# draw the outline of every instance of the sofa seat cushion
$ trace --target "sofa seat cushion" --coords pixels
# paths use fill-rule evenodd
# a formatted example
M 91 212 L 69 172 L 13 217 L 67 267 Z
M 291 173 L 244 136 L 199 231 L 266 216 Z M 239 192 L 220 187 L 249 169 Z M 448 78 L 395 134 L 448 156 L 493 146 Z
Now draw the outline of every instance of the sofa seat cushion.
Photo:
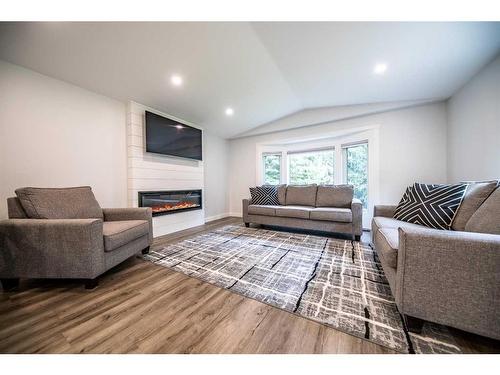
M 376 250 L 378 254 L 382 257 L 389 266 L 393 268 L 397 268 L 397 260 L 399 244 L 399 233 L 397 228 L 380 228 L 375 235 L 376 237 Z
M 258 215 L 271 216 L 275 216 L 275 212 L 276 208 L 280 208 L 282 206 L 276 205 L 249 205 L 248 208 L 248 212 L 249 214 Z
M 107 252 L 112 251 L 130 242 L 143 236 L 147 236 L 149 233 L 149 225 L 147 220 L 129 220 L 125 221 L 109 221 L 103 223 L 104 249 Z
M 313 209 L 310 213 L 310 219 L 315 220 L 332 221 L 337 222 L 352 223 L 352 213 L 351 209 L 347 208 L 320 207 L 318 207 Z
M 286 217 L 304 219 L 309 219 L 310 217 L 310 212 L 315 208 L 313 207 L 305 206 L 301 206 L 287 205 L 287 206 L 276 208 L 276 216 L 282 217 Z
M 386 228 L 397 229 L 401 227 L 402 228 L 423 228 L 423 226 L 398 220 L 393 218 L 381 217 L 374 217 L 373 219 L 373 223 L 374 225 L 373 230 L 377 230 L 382 228 Z
M 89 186 L 82 187 L 60 188 L 35 188 L 31 187 L 19 188 L 15 192 L 28 218 L 37 219 L 103 219 L 103 215 L 102 210 Z

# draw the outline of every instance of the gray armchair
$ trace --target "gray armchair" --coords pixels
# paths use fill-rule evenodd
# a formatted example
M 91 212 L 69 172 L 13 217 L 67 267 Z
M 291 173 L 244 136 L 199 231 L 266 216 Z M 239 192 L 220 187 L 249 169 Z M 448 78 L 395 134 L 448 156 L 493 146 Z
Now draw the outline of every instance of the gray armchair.
M 62 189 L 45 189 L 25 188 L 16 190 L 17 197 L 8 199 L 9 219 L 0 221 L 0 277 L 4 291 L 17 286 L 20 278 L 64 278 L 85 279 L 85 288 L 94 288 L 97 284 L 97 277 L 106 271 L 130 257 L 140 252 L 147 253 L 152 242 L 152 213 L 150 208 L 109 208 L 101 209 L 94 197 L 90 187 Z

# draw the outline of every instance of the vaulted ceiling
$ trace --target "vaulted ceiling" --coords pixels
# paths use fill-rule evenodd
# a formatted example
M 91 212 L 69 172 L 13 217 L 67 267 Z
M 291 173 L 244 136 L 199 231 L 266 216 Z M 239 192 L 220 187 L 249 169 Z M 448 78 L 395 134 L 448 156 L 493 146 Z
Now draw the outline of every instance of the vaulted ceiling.
M 413 101 L 448 98 L 487 63 L 500 52 L 500 23 L 371 23 L 341 22 L 319 23 L 306 22 L 264 23 L 180 23 L 176 22 L 138 23 L 0 23 L 0 59 L 8 61 L 122 101 L 133 100 L 202 126 L 224 137 L 233 137 L 288 115 L 312 108 L 401 101 Z M 376 63 L 388 64 L 384 75 L 374 75 L 373 68 Z M 181 86 L 173 86 L 169 80 L 174 73 L 184 78 Z M 225 116 L 226 107 L 234 108 L 234 116 Z

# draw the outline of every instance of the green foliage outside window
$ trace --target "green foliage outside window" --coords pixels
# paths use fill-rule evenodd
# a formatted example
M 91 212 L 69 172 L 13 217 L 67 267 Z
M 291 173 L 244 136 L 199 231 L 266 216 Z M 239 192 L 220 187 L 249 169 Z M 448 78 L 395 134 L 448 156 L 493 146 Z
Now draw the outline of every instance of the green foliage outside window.
M 264 184 L 275 185 L 280 184 L 281 155 L 277 154 L 269 154 L 263 156 L 264 168 Z
M 291 185 L 302 185 L 315 183 L 318 184 L 334 184 L 334 150 L 326 150 L 324 151 L 317 151 L 301 153 L 296 153 L 288 155 L 289 165 L 289 180 Z
M 346 182 L 354 186 L 354 197 L 360 199 L 363 204 L 363 207 L 367 208 L 368 198 L 368 144 L 361 144 L 345 148 L 346 164 Z

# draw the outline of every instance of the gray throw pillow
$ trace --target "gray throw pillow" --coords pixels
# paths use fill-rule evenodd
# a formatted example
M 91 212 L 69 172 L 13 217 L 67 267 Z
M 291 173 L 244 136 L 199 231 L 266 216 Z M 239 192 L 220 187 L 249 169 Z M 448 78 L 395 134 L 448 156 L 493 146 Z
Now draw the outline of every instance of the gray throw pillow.
M 21 203 L 28 217 L 34 219 L 85 219 L 92 218 L 103 219 L 103 213 L 90 187 L 86 186 L 82 187 L 60 188 L 38 188 L 28 187 L 17 189 L 15 192 Z

